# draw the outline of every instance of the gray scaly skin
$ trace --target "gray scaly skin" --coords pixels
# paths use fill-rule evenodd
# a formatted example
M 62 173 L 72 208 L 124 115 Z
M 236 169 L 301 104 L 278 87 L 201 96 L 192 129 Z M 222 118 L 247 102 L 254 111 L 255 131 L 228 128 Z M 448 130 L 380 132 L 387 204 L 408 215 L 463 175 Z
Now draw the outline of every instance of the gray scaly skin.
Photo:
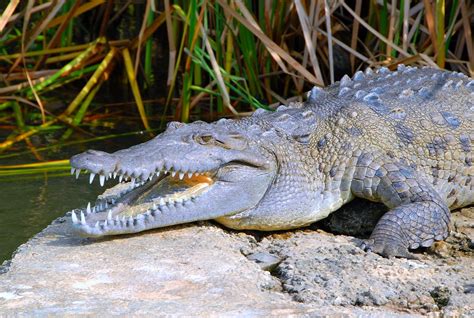
M 269 231 L 301 227 L 322 219 L 355 197 L 383 203 L 390 209 L 379 221 L 370 238 L 362 247 L 385 256 L 412 257 L 408 250 L 432 245 L 434 241 L 445 239 L 449 234 L 450 210 L 474 204 L 474 169 L 473 162 L 474 130 L 474 81 L 462 74 L 427 68 L 418 69 L 401 65 L 393 73 L 385 68 L 375 71 L 357 72 L 352 80 L 346 76 L 339 82 L 325 89 L 312 88 L 306 102 L 280 106 L 276 112 L 258 110 L 250 117 L 239 120 L 220 120 L 213 123 L 195 122 L 191 124 L 170 123 L 166 131 L 148 142 L 110 154 L 97 151 L 89 151 L 71 158 L 72 169 L 85 169 L 101 176 L 101 180 L 119 175 L 133 181 L 125 185 L 124 196 L 92 209 L 75 210 L 72 215 L 74 226 L 84 236 L 99 236 L 138 232 L 144 230 L 200 220 L 214 219 L 230 228 Z M 172 197 L 160 193 L 159 183 L 168 182 L 185 185 L 186 181 L 199 185 L 193 193 Z M 205 182 L 197 181 L 199 173 Z

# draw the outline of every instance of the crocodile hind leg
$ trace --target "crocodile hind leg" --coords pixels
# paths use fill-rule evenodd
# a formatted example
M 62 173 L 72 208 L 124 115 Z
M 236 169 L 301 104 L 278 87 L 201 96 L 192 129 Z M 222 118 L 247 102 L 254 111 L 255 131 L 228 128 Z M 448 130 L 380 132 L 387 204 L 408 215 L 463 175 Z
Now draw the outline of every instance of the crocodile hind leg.
M 415 249 L 421 246 L 428 247 L 432 245 L 435 240 L 444 240 L 448 235 L 449 213 L 446 207 L 443 207 L 434 202 L 425 201 L 402 205 L 390 210 L 380 220 L 376 226 L 369 240 L 363 243 L 362 247 L 366 250 L 370 250 L 387 257 L 391 256 L 413 258 L 412 254 L 408 252 L 408 249 Z
M 432 186 L 422 178 L 411 168 L 401 164 L 375 158 L 371 155 L 363 155 L 357 163 L 351 189 L 354 195 L 374 201 L 381 202 L 391 208 L 378 222 L 369 239 L 361 246 L 366 250 L 370 250 L 386 257 L 401 257 L 414 258 L 408 249 L 415 249 L 421 246 L 428 247 L 432 245 L 435 240 L 443 240 L 449 235 L 450 212 L 446 204 Z

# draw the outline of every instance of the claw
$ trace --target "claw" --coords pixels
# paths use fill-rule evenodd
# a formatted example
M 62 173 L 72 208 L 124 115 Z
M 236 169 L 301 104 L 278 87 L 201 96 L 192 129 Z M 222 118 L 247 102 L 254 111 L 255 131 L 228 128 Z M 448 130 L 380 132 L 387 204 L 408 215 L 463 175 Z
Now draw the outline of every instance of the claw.
M 420 258 L 412 253 L 409 252 L 407 247 L 389 242 L 377 242 L 373 239 L 367 239 L 360 244 L 360 248 L 367 252 L 372 252 L 381 255 L 382 257 L 389 258 L 395 257 L 419 260 Z

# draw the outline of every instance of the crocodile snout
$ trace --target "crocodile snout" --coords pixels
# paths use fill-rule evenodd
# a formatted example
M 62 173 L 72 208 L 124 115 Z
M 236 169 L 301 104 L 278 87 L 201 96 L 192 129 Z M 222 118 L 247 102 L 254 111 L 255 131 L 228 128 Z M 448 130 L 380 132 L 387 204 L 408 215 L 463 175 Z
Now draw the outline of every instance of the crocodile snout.
M 84 169 L 96 174 L 104 174 L 109 173 L 114 171 L 117 163 L 117 159 L 115 155 L 100 151 L 93 150 L 89 150 L 85 152 L 74 156 L 70 159 L 70 163 L 73 168 L 78 169 Z

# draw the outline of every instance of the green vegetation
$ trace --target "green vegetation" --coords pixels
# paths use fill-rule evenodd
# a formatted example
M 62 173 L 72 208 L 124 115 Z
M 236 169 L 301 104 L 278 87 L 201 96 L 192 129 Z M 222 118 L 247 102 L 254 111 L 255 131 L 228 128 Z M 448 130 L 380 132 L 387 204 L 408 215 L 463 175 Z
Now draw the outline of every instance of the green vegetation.
M 291 96 L 301 96 L 313 85 L 326 85 L 346 74 L 368 67 L 383 66 L 394 68 L 399 63 L 436 66 L 474 75 L 474 50 L 472 32 L 474 5 L 467 1 L 450 0 L 398 1 L 376 0 L 367 1 L 277 0 L 173 0 L 136 2 L 103 0 L 28 1 L 10 0 L 0 17 L 0 129 L 6 138 L 0 141 L 0 151 L 8 155 L 25 142 L 33 153 L 39 153 L 30 138 L 36 134 L 54 133 L 58 141 L 67 144 L 67 140 L 92 133 L 90 127 L 106 122 L 134 121 L 150 133 L 169 120 L 191 121 L 200 118 L 211 120 L 221 117 L 240 117 L 259 107 L 271 109 Z M 0 174 L 22 173 L 20 169 L 64 169 L 68 162 L 40 163 L 32 167 L 0 167 Z M 117 96 L 131 96 L 127 101 L 104 102 L 103 96 L 112 92 L 122 92 Z M 65 104 L 55 108 L 59 95 Z

